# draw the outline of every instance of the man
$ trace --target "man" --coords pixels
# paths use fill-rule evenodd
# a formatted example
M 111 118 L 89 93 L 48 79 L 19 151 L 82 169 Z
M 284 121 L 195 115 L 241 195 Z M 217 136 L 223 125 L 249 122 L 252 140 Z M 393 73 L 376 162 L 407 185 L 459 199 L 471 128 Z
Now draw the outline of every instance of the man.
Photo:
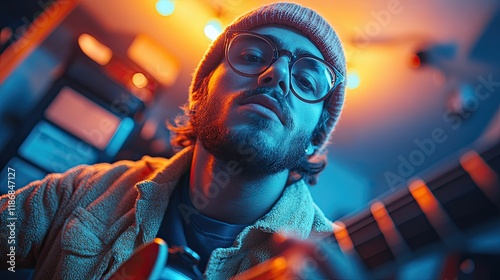
M 200 268 L 207 278 L 224 279 L 242 272 L 272 257 L 276 252 L 272 245 L 272 234 L 278 232 L 301 239 L 325 235 L 332 231 L 331 223 L 312 201 L 307 184 L 314 184 L 325 165 L 325 147 L 339 116 L 343 102 L 345 63 L 340 41 L 330 25 L 314 11 L 295 4 L 279 3 L 259 8 L 244 15 L 231 24 L 211 46 L 195 71 L 185 115 L 177 119 L 176 125 L 171 127 L 176 134 L 171 143 L 182 148 L 171 160 L 146 157 L 137 162 L 121 161 L 116 163 L 76 167 L 63 174 L 51 174 L 43 180 L 34 182 L 16 193 L 17 214 L 15 252 L 16 268 L 36 267 L 36 278 L 56 278 L 79 279 L 108 278 L 122 262 L 129 258 L 135 248 L 158 237 L 164 238 L 169 245 L 187 245 L 201 256 Z M 1 197 L 2 225 L 7 221 L 8 196 Z M 0 247 L 3 253 L 9 249 L 6 231 L 1 231 Z M 6 255 L 2 253 L 2 269 L 6 268 Z

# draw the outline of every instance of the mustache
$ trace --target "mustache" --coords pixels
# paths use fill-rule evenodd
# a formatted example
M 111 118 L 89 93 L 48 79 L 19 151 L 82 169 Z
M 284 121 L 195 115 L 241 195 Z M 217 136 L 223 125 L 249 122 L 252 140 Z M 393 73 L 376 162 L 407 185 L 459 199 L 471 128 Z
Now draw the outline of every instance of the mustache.
M 285 124 L 289 126 L 293 126 L 293 121 L 290 109 L 285 99 L 284 95 L 277 90 L 272 88 L 264 87 L 259 87 L 259 88 L 248 90 L 242 91 L 238 97 L 238 103 L 240 104 L 248 98 L 256 95 L 265 94 L 273 98 L 277 101 L 280 110 L 285 120 Z

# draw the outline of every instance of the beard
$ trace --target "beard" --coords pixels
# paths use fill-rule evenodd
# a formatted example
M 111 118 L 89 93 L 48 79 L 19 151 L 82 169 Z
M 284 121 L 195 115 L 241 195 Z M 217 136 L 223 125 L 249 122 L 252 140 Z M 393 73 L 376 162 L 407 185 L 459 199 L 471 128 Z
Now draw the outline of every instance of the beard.
M 198 139 L 206 150 L 218 159 L 225 162 L 236 161 L 242 170 L 241 175 L 256 176 L 264 176 L 278 173 L 282 171 L 295 169 L 305 156 L 305 149 L 312 138 L 304 131 L 294 131 L 294 123 L 283 95 L 278 92 L 268 88 L 260 88 L 253 90 L 244 91 L 234 95 L 233 104 L 239 104 L 239 101 L 253 95 L 262 94 L 267 94 L 277 100 L 284 117 L 284 126 L 287 131 L 294 132 L 283 139 L 277 139 L 265 134 L 271 126 L 273 121 L 252 113 L 248 115 L 249 123 L 243 127 L 229 128 L 224 124 L 224 120 L 219 118 L 220 107 L 223 103 L 215 97 L 210 98 L 205 87 L 201 93 L 198 110 L 192 122 Z

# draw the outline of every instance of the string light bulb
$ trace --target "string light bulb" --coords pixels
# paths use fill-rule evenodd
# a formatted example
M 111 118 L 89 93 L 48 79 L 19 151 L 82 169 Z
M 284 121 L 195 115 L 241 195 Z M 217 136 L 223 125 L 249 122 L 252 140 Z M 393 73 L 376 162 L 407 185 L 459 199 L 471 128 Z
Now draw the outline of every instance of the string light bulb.
M 216 39 L 222 32 L 223 27 L 221 21 L 217 19 L 211 19 L 205 26 L 204 31 L 206 36 L 212 41 Z

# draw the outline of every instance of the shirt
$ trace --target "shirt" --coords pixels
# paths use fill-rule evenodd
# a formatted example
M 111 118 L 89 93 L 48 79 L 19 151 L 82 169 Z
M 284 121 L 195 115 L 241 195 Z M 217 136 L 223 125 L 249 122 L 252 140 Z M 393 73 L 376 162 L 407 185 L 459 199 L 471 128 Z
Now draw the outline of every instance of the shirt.
M 164 239 L 169 246 L 186 246 L 197 253 L 200 257 L 200 261 L 198 267 L 203 273 L 209 258 L 213 250 L 217 248 L 226 248 L 231 246 L 239 233 L 248 225 L 242 224 L 231 224 L 219 221 L 206 216 L 196 210 L 189 197 L 189 181 L 188 177 L 189 171 L 181 178 L 178 185 L 172 194 L 171 198 L 157 236 Z

